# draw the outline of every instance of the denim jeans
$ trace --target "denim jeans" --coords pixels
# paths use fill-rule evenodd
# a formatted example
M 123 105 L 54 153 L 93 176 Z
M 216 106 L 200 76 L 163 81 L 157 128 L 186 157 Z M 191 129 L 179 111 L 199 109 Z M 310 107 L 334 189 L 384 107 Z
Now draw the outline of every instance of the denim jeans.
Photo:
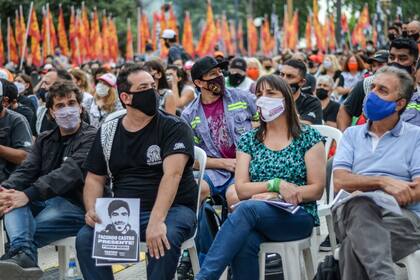
M 233 173 L 230 179 L 222 185 L 220 186 L 215 186 L 208 175 L 205 172 L 202 179 L 205 180 L 209 186 L 210 190 L 212 196 L 218 194 L 222 196 L 223 197 L 225 197 L 226 191 L 229 186 L 235 183 Z
M 252 280 L 259 278 L 258 256 L 260 243 L 268 241 L 291 241 L 301 239 L 310 236 L 314 225 L 314 218 L 302 209 L 298 210 L 295 214 L 291 214 L 283 210 L 260 201 L 249 200 L 242 203 L 227 219 L 216 236 L 215 240 L 207 254 L 199 274 L 197 275 L 196 279 L 218 279 L 226 267 L 231 264 L 234 279 L 245 280 L 249 279 Z
M 61 197 L 55 197 L 45 201 L 34 201 L 21 208 L 17 208 L 8 213 L 4 217 L 6 231 L 10 241 L 10 250 L 22 250 L 37 263 L 37 249 L 47 245 L 55 241 L 71 236 L 75 236 L 80 229 L 85 223 L 84 217 L 85 211 L 80 207 L 70 202 L 66 199 Z
M 174 205 L 168 212 L 165 222 L 167 229 L 167 238 L 170 244 L 170 250 L 166 250 L 165 255 L 158 260 L 148 257 L 147 273 L 149 280 L 168 279 L 172 279 L 175 273 L 180 255 L 180 248 L 183 242 L 193 236 L 196 225 L 196 213 L 186 206 Z M 92 257 L 93 236 L 94 232 L 92 228 L 86 225 L 79 232 L 77 236 L 76 243 L 77 256 L 83 276 L 85 280 L 105 280 L 114 279 L 111 266 L 95 266 L 95 261 Z M 140 212 L 140 240 L 145 242 L 145 234 L 151 212 Z

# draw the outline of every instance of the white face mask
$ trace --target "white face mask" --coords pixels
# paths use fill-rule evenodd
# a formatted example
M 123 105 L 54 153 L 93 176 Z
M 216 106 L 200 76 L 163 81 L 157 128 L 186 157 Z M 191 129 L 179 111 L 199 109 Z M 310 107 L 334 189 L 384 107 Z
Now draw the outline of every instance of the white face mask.
M 109 92 L 110 87 L 102 83 L 98 83 L 96 86 L 95 90 L 97 95 L 100 97 L 104 97 L 108 95 L 108 90 Z
M 274 120 L 280 116 L 284 111 L 284 98 L 276 98 L 262 96 L 262 97 L 258 98 L 256 102 L 257 107 L 259 107 L 261 114 L 261 119 L 265 122 L 270 122 Z
M 14 82 L 15 86 L 17 87 L 18 93 L 19 94 L 20 94 L 25 91 L 25 85 L 22 83 L 18 82 Z
M 325 61 L 324 60 L 323 65 L 325 69 L 330 69 L 333 65 L 331 61 Z

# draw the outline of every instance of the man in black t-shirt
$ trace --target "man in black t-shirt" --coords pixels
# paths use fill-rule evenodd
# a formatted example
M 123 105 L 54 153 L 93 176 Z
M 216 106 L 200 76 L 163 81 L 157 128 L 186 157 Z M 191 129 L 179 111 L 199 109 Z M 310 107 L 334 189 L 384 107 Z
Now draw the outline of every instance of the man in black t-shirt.
M 124 67 L 117 79 L 117 83 L 120 100 L 127 110 L 127 115 L 106 122 L 102 125 L 86 161 L 87 173 L 84 196 L 87 224 L 78 234 L 76 243 L 79 262 L 85 279 L 112 279 L 112 267 L 95 267 L 95 261 L 92 257 L 93 226 L 99 222 L 95 213 L 95 200 L 103 195 L 104 188 L 107 177 L 112 177 L 112 189 L 115 197 L 134 198 L 141 198 L 140 231 L 140 239 L 147 242 L 149 258 L 147 273 L 149 279 L 172 279 L 176 270 L 182 242 L 193 235 L 196 222 L 195 210 L 197 203 L 198 188 L 193 176 L 194 149 L 192 132 L 188 125 L 179 118 L 158 111 L 156 85 L 152 76 L 137 65 Z
M 306 76 L 306 67 L 304 63 L 300 60 L 290 59 L 283 64 L 280 71 L 280 76 L 287 81 L 292 90 L 293 94 L 300 120 L 304 123 L 309 124 L 322 124 L 322 110 L 320 101 L 316 97 L 302 93 L 301 88 L 306 82 L 305 78 Z
M 316 95 L 320 101 L 322 107 L 324 124 L 334 127 L 337 127 L 336 121 L 337 115 L 340 105 L 336 102 L 330 99 L 334 85 L 334 81 L 330 76 L 326 75 L 320 75 L 317 80 L 316 91 Z

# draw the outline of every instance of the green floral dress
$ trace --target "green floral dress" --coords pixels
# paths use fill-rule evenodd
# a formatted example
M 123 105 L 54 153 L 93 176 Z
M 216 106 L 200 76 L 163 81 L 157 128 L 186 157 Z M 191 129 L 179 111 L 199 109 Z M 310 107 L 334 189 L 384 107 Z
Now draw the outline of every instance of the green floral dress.
M 323 140 L 323 138 L 318 131 L 309 126 L 304 125 L 301 133 L 299 137 L 293 139 L 290 145 L 279 151 L 274 151 L 269 149 L 262 143 L 258 141 L 255 137 L 257 129 L 249 131 L 241 136 L 237 148 L 240 151 L 249 154 L 251 158 L 249 170 L 251 182 L 263 182 L 275 178 L 279 178 L 288 182 L 301 186 L 306 185 L 307 173 L 304 157 L 306 152 L 317 143 Z M 313 216 L 315 225 L 319 225 L 319 218 L 317 212 L 317 206 L 315 200 L 314 202 L 302 203 L 301 205 L 307 213 Z

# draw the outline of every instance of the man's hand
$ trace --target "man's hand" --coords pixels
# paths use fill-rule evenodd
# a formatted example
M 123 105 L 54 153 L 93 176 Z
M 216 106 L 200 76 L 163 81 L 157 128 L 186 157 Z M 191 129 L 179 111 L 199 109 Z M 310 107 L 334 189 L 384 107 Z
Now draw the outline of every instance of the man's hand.
M 223 165 L 225 170 L 227 170 L 231 172 L 235 172 L 236 164 L 236 159 L 232 159 L 226 158 L 228 159 L 222 159 L 223 161 Z
M 403 206 L 412 203 L 415 199 L 415 195 L 414 188 L 416 185 L 416 183 L 403 181 L 391 178 L 392 177 L 382 177 L 381 180 L 381 187 L 383 191 L 393 196 L 401 206 Z
M 286 202 L 296 205 L 300 204 L 301 203 L 303 199 L 301 194 L 298 190 L 297 186 L 293 184 L 283 181 L 282 181 L 280 185 L 280 194 Z
M 146 242 L 148 249 L 149 255 L 157 259 L 165 255 L 165 246 L 168 251 L 170 249 L 170 245 L 166 235 L 167 234 L 167 230 L 166 226 L 164 222 L 154 222 L 150 220 L 149 221 L 146 231 Z
M 12 189 L 7 189 L 1 188 L 0 195 L 0 212 L 4 214 L 5 214 L 13 210 L 13 209 L 22 207 L 28 204 L 29 200 L 29 199 L 24 192 L 19 191 Z
M 94 209 L 89 209 L 85 215 L 85 220 L 86 224 L 93 228 L 94 228 L 96 223 L 101 224 L 101 220 L 99 218 L 96 214 L 95 210 Z
M 276 198 L 278 197 L 278 193 L 274 192 L 266 192 L 262 193 L 256 194 L 252 196 L 252 199 L 257 200 L 267 200 L 271 199 Z

